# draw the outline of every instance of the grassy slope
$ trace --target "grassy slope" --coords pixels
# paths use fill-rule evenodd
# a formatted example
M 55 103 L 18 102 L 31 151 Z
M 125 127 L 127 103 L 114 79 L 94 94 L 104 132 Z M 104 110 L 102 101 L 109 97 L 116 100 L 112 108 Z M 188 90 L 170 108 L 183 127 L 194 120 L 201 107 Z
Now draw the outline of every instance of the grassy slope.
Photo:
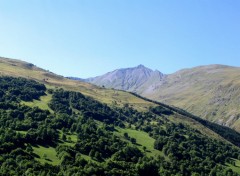
M 148 134 L 148 133 L 145 132 L 132 129 L 129 129 L 117 128 L 117 131 L 115 133 L 116 135 L 123 137 L 124 133 L 128 133 L 128 136 L 136 139 L 136 145 L 139 149 L 143 151 L 143 147 L 145 146 L 146 148 L 146 152 L 147 156 L 157 156 L 159 155 L 164 156 L 163 153 L 155 149 L 154 150 L 154 145 L 155 139 L 151 138 Z
M 66 134 L 67 141 L 61 141 L 63 145 L 74 146 L 76 144 L 77 140 L 77 135 L 75 134 Z M 60 135 L 60 139 L 62 139 L 63 133 L 62 131 L 59 131 Z
M 46 163 L 54 165 L 58 165 L 62 162 L 61 161 L 57 156 L 57 153 L 55 149 L 56 148 L 51 147 L 37 146 L 38 147 L 33 147 L 34 153 L 40 158 L 37 158 L 35 159 L 43 164 Z M 81 156 L 85 159 L 87 160 L 91 160 L 91 161 L 95 162 L 97 161 L 92 160 L 91 157 L 90 157 L 86 155 L 82 154 Z M 67 142 L 66 144 L 62 144 L 64 145 L 68 145 Z
M 61 161 L 57 156 L 57 152 L 56 152 L 55 148 L 51 147 L 41 146 L 34 146 L 33 148 L 33 152 L 39 157 L 35 159 L 42 163 L 48 163 L 54 165 L 59 165 Z M 61 145 L 64 145 L 71 146 L 71 147 L 75 145 L 77 141 L 77 135 L 75 134 L 67 134 L 66 136 L 68 140 L 69 138 L 72 140 L 63 141 L 59 141 Z M 88 160 L 92 160 L 94 162 L 89 156 L 83 154 L 81 155 L 84 159 Z M 60 131 L 59 131 L 60 135 L 60 140 L 64 132 Z M 21 131 L 20 133 L 27 133 L 22 131 Z
M 52 95 L 48 94 L 45 96 L 41 96 L 39 100 L 35 100 L 31 102 L 27 102 L 23 101 L 20 103 L 23 104 L 27 106 L 33 107 L 35 106 L 41 108 L 39 109 L 48 110 L 51 112 L 53 111 L 49 108 L 48 104 L 50 101 L 52 97 Z
M 126 131 L 130 137 L 135 138 L 137 143 L 136 145 L 139 149 L 143 151 L 143 146 L 147 147 L 146 148 L 146 152 L 147 156 L 151 156 L 155 157 L 160 155 L 166 157 L 163 153 L 159 151 L 154 149 L 154 144 L 155 140 L 149 136 L 146 132 L 134 130 L 132 129 L 127 129 L 117 128 L 117 130 L 115 134 L 123 138 L 123 135 Z M 55 148 L 51 147 L 39 146 L 34 146 L 33 149 L 35 154 L 39 156 L 39 158 L 35 158 L 42 163 L 47 163 L 55 165 L 59 165 L 61 161 L 60 160 L 57 156 L 57 154 Z M 67 140 L 70 136 L 71 140 L 72 141 L 60 141 L 62 146 L 63 145 L 73 146 L 76 144 L 77 140 L 77 136 L 74 134 L 66 134 Z M 87 160 L 90 160 L 94 162 L 89 156 L 85 155 L 82 154 L 82 157 Z M 60 135 L 60 139 L 63 134 L 62 131 L 59 131 Z M 26 132 L 22 132 L 20 133 L 24 133 Z
M 182 108 L 199 116 L 214 122 L 232 127 L 234 129 L 240 131 L 240 124 L 239 120 L 240 114 L 240 106 L 239 102 L 240 96 L 240 68 L 217 65 L 212 65 L 208 66 L 205 66 L 182 70 L 173 74 L 168 75 L 167 81 L 163 84 L 156 87 L 156 89 L 151 92 L 145 92 L 141 95 Z
M 240 173 L 240 160 L 234 160 L 235 164 L 236 165 L 234 165 L 227 163 L 226 165 L 234 171 L 234 172 L 239 173 Z
M 44 163 L 48 163 L 54 165 L 59 165 L 60 163 L 60 161 L 58 157 L 57 158 L 57 154 L 55 148 L 51 147 L 35 146 L 37 147 L 33 147 L 34 153 L 40 157 L 36 159 L 38 160 L 38 161 L 44 164 Z
M 30 79 L 36 80 L 45 84 L 48 88 L 53 88 L 57 87 L 72 91 L 79 91 L 84 94 L 102 102 L 109 104 L 109 105 L 115 103 L 120 106 L 127 103 L 134 108 L 141 110 L 146 110 L 150 106 L 154 106 L 154 104 L 143 100 L 136 97 L 126 92 L 109 89 L 105 89 L 100 87 L 94 86 L 94 85 L 78 81 L 71 80 L 39 68 L 28 63 L 17 60 L 2 58 L 0 56 L 0 76 L 3 75 L 17 77 L 24 77 Z

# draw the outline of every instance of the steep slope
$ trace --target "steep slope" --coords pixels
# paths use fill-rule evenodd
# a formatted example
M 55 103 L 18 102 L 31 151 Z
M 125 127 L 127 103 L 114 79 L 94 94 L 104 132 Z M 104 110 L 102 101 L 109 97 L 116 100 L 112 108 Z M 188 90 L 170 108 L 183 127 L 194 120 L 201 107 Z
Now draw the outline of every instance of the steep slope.
M 135 92 L 145 97 L 146 97 L 182 108 L 196 115 L 209 120 L 232 128 L 240 131 L 240 102 L 239 104 L 240 96 L 240 68 L 221 65 L 210 65 L 208 66 L 202 66 L 194 68 L 181 70 L 175 73 L 169 75 L 157 74 L 161 72 L 156 71 L 149 76 L 142 80 L 140 86 L 117 86 L 114 79 L 108 79 L 107 83 L 105 82 L 107 74 L 87 81 L 97 85 L 106 85 L 104 86 Z M 110 72 L 111 77 L 115 77 L 116 70 L 115 72 Z M 135 78 L 137 75 L 133 75 Z

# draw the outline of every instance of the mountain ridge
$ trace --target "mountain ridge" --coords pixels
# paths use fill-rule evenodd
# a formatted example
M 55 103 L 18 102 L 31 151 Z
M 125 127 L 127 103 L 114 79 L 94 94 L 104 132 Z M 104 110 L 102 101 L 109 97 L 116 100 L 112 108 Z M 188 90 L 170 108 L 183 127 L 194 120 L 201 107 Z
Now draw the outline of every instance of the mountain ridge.
M 115 77 L 115 73 L 120 70 L 121 71 L 127 69 L 118 69 L 114 71 L 85 81 L 100 86 L 104 86 L 107 88 L 111 88 L 134 92 L 148 98 L 169 104 L 182 108 L 194 114 L 216 123 L 227 126 L 240 131 L 240 108 L 239 104 L 240 94 L 240 68 L 238 67 L 216 64 L 200 66 L 191 68 L 183 69 L 171 74 L 164 74 L 158 71 L 155 71 L 156 77 L 153 76 L 154 71 L 150 69 L 152 71 L 150 77 L 144 77 L 140 82 L 137 78 L 141 78 L 141 72 L 136 75 L 135 71 L 127 74 L 127 80 L 125 75 L 121 77 Z M 129 69 L 138 70 L 138 66 Z M 148 70 L 149 69 L 142 65 L 141 67 Z M 112 78 L 108 78 L 106 82 L 106 77 L 112 76 Z
M 157 70 L 152 71 L 154 70 L 148 68 L 141 64 L 139 66 L 121 69 L 117 69 L 111 72 L 109 72 L 101 76 L 94 77 L 87 79 L 84 81 L 89 82 L 95 84 L 99 86 L 104 86 L 110 88 L 114 88 L 122 90 L 134 91 L 135 90 L 142 86 L 145 82 L 154 78 L 155 79 L 161 80 L 164 76 L 165 75 Z

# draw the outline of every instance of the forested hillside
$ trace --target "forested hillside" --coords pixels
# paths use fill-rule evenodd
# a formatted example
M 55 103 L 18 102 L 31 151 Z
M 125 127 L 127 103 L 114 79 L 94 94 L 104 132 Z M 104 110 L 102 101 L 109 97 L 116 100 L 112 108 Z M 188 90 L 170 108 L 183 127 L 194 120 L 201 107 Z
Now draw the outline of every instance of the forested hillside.
M 240 149 L 236 146 L 232 144 L 223 138 L 209 136 L 204 131 L 191 126 L 186 123 L 181 121 L 180 114 L 173 109 L 161 105 L 161 104 L 153 106 L 145 111 L 139 111 L 126 104 L 120 106 L 117 104 L 108 105 L 96 100 L 81 93 L 57 88 L 46 88 L 44 84 L 23 78 L 4 77 L 0 77 L 0 166 L 0 175 L 118 175 L 196 175 L 240 175 L 239 167 Z M 238 138 L 238 132 L 234 135 L 230 135 L 228 141 L 233 141 L 233 138 Z M 222 134 L 213 131 L 210 134 Z M 196 126 L 197 121 L 194 122 Z

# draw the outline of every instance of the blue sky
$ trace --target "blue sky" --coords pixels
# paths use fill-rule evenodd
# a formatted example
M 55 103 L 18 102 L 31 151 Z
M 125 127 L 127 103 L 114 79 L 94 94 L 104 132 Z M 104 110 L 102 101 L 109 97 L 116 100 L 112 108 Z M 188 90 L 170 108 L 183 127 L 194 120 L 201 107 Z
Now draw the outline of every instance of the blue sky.
M 0 56 L 14 58 L 24 60 L 46 69 L 65 76 L 75 76 L 84 78 L 99 75 L 118 68 L 131 67 L 141 64 L 153 69 L 157 69 L 164 73 L 172 73 L 180 69 L 194 66 L 212 64 L 223 64 L 235 66 L 240 66 L 240 0 L 234 0 L 117 0 L 25 0 L 0 0 Z

